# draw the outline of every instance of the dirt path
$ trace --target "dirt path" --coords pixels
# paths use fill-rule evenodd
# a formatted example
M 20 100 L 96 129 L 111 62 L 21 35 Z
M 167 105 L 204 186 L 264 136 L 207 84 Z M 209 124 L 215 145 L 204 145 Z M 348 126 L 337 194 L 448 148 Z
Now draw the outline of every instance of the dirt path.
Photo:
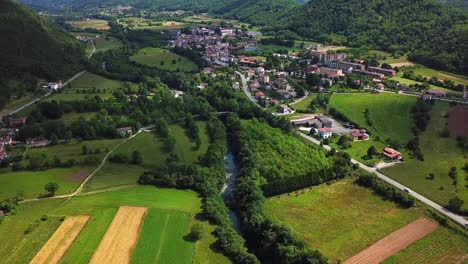
M 426 218 L 421 218 L 416 220 L 402 228 L 392 233 L 366 249 L 344 262 L 344 264 L 377 264 L 407 247 L 413 243 L 429 234 L 437 229 L 440 225 Z
M 131 256 L 137 242 L 144 217 L 147 211 L 147 208 L 141 207 L 122 206 L 119 209 L 107 231 L 104 237 L 101 241 L 90 262 L 90 264 L 125 264 L 130 263 Z
M 55 264 L 59 262 L 65 253 L 79 234 L 89 219 L 89 216 L 76 216 L 72 217 L 68 217 L 60 226 L 52 236 L 42 248 L 36 255 L 30 263 L 31 264 Z

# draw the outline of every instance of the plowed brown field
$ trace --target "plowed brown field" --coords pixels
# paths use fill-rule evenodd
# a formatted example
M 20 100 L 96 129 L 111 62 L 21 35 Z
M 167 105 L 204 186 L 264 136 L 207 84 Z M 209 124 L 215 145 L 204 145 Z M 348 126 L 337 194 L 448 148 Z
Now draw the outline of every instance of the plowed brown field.
M 89 219 L 89 216 L 74 216 L 66 219 L 52 236 L 32 260 L 29 264 L 54 264 L 59 262 L 67 250 L 79 234 Z
M 123 206 L 119 208 L 119 209 L 107 231 L 104 237 L 101 241 L 89 264 L 119 264 L 130 263 L 131 255 L 138 239 L 142 223 L 148 208 L 139 207 Z
M 438 224 L 425 218 L 421 218 L 416 220 L 402 228 L 392 233 L 356 255 L 344 262 L 346 264 L 377 264 L 407 247 L 418 240 L 424 237 L 438 228 Z

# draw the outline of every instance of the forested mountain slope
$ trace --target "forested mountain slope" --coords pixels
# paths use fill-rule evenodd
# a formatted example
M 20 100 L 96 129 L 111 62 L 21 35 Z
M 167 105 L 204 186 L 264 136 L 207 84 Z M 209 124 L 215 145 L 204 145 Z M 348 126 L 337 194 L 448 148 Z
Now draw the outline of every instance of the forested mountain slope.
M 155 11 L 170 10 L 182 10 L 198 12 L 208 12 L 222 14 L 229 13 L 233 15 L 237 13 L 246 11 L 250 14 L 257 12 L 263 13 L 264 12 L 273 13 L 289 7 L 299 5 L 299 0 L 200 0 L 196 1 L 184 0 L 172 0 L 168 1 L 164 0 L 20 0 L 24 3 L 34 7 L 51 8 L 68 8 L 74 10 L 83 10 L 101 7 L 105 7 L 121 5 L 131 6 L 135 8 L 150 9 Z M 242 14 L 237 14 L 241 16 Z
M 335 39 L 340 39 L 341 43 L 352 46 L 368 46 L 396 53 L 403 53 L 410 52 L 410 58 L 437 68 L 466 73 L 468 72 L 468 17 L 467 12 L 457 9 L 447 7 L 432 0 L 401 0 L 397 1 L 385 0 L 311 0 L 304 5 L 282 15 L 269 29 L 276 31 L 280 28 L 288 29 L 297 33 L 303 37 L 325 41 L 330 35 L 334 34 Z
M 468 1 L 466 0 L 438 0 L 441 2 L 445 4 L 450 6 L 459 8 L 468 9 Z
M 22 5 L 9 0 L 0 0 L 0 36 L 0 109 L 13 95 L 20 95 L 27 91 L 34 91 L 37 86 L 37 80 L 42 79 L 55 80 L 66 77 L 78 72 L 82 67 L 82 61 L 84 57 L 84 48 L 79 42 L 53 24 Z

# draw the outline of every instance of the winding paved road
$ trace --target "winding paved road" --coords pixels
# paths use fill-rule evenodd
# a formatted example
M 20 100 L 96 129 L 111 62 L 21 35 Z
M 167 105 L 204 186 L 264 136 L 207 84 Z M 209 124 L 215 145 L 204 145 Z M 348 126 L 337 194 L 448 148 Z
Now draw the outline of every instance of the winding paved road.
M 468 229 L 467 223 L 468 225 L 468 220 L 462 217 L 447 210 L 442 206 L 423 196 L 411 190 L 409 194 L 416 199 L 438 211 L 458 224 Z M 350 159 L 353 164 L 357 164 L 364 170 L 371 173 L 375 174 L 377 177 L 386 182 L 401 190 L 410 189 L 402 184 L 377 171 L 375 168 L 369 167 L 362 163 L 354 159 Z M 316 139 L 301 132 L 297 132 L 300 136 L 315 144 L 320 145 L 320 141 Z M 323 148 L 329 151 L 331 150 L 331 147 L 327 145 L 323 145 Z
M 262 107 L 254 97 L 253 97 L 248 88 L 247 81 L 244 75 L 240 72 L 236 71 L 236 75 L 237 73 L 240 77 L 242 82 L 242 88 L 246 96 L 255 104 L 259 107 Z

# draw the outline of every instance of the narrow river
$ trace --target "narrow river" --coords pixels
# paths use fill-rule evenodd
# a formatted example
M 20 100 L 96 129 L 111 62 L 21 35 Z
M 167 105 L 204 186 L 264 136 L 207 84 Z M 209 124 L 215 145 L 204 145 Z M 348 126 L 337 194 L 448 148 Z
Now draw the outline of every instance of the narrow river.
M 236 165 L 234 156 L 230 150 L 225 156 L 226 168 L 226 181 L 223 187 L 221 192 L 228 206 L 229 212 L 229 216 L 234 227 L 236 231 L 240 234 L 240 224 L 239 220 L 235 211 L 229 208 L 229 204 L 234 198 L 234 193 L 236 181 L 238 174 L 237 166 Z

